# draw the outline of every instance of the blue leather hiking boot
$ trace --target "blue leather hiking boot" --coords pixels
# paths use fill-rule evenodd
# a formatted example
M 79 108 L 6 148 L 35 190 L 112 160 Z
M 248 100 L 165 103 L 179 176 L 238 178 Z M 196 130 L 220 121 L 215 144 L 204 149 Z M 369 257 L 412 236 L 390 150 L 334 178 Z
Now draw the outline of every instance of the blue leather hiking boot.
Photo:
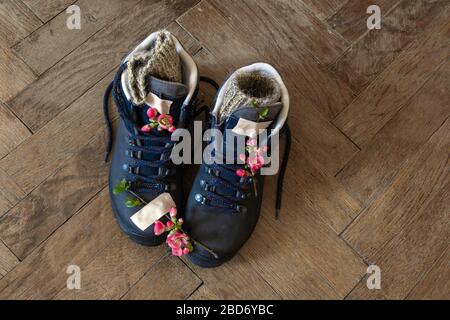
M 165 239 L 164 235 L 155 235 L 153 225 L 148 222 L 153 214 L 158 214 L 157 210 L 167 210 L 171 207 L 183 208 L 182 166 L 175 166 L 171 160 L 171 153 L 174 143 L 170 138 L 176 128 L 189 128 L 194 102 L 198 88 L 198 69 L 192 58 L 174 36 L 167 32 L 155 32 L 143 41 L 131 54 L 126 57 L 105 94 L 104 103 L 104 110 L 109 136 L 106 159 L 113 150 L 109 178 L 109 187 L 113 212 L 121 229 L 134 241 L 143 245 L 153 246 L 161 244 Z M 108 101 L 111 91 L 120 116 L 118 128 L 115 136 L 114 147 L 112 151 L 112 132 L 108 111 Z
M 270 65 L 263 63 L 257 63 L 238 70 L 232 74 L 218 92 L 210 118 L 210 129 L 216 129 L 210 137 L 214 147 L 209 158 L 205 159 L 198 172 L 188 199 L 185 212 L 185 227 L 189 235 L 206 246 L 210 251 L 198 246 L 187 256 L 193 263 L 203 267 L 216 267 L 229 260 L 234 256 L 250 237 L 259 219 L 264 185 L 264 177 L 261 173 L 262 166 L 269 163 L 264 153 L 270 152 L 269 147 L 271 141 L 275 142 L 281 130 L 285 129 L 287 136 L 285 152 L 279 173 L 277 201 L 276 205 L 277 213 L 281 206 L 281 188 L 290 148 L 290 133 L 286 123 L 289 107 L 289 97 L 288 92 L 278 72 Z M 230 157 L 234 163 L 230 164 L 228 159 L 219 160 L 222 156 Z M 260 134 L 260 129 L 267 129 L 267 136 Z M 241 138 L 241 146 L 237 141 Z

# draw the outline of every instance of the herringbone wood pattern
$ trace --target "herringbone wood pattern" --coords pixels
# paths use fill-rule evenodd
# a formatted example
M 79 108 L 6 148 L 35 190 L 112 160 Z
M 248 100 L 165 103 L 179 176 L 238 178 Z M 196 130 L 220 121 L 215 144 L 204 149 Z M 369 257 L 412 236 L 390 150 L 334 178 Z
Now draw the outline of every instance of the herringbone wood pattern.
M 450 0 L 244 0 L 172 0 L 6 0 L 0 3 L 0 299 L 244 299 L 282 299 L 449 298 L 450 178 L 449 162 L 450 138 Z M 232 261 L 217 269 L 200 269 L 186 260 L 169 256 L 166 247 L 148 248 L 135 245 L 119 231 L 112 214 L 106 187 L 108 165 L 102 161 L 105 140 L 101 107 L 102 94 L 123 56 L 147 35 L 161 28 L 167 28 L 181 40 L 196 59 L 201 73 L 221 82 L 230 71 L 248 63 L 263 60 L 272 63 L 283 75 L 290 91 L 292 103 L 289 121 L 295 137 L 284 190 L 284 204 L 279 222 L 273 219 L 275 180 L 269 177 L 265 193 L 261 219 L 251 239 Z M 75 31 L 66 28 L 66 8 L 75 2 L 82 10 L 82 29 Z M 72 264 L 80 266 L 82 273 L 82 290 L 66 290 L 66 267 Z M 382 269 L 382 290 L 367 290 L 366 269 L 372 263 Z M 378 4 L 382 11 L 382 30 L 367 30 L 367 6 Z

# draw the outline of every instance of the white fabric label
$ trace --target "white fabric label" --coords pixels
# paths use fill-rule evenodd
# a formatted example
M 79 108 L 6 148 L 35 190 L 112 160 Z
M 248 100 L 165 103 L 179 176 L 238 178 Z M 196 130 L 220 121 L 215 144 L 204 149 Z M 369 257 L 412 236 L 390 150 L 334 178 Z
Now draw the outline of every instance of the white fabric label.
M 146 104 L 153 108 L 157 109 L 160 114 L 169 114 L 171 105 L 172 105 L 173 101 L 168 100 L 164 100 L 160 98 L 156 95 L 150 92 L 148 96 L 146 98 Z
M 250 136 L 248 137 L 254 138 L 258 135 L 260 130 L 263 130 L 268 128 L 272 122 L 273 121 L 265 122 L 255 122 L 247 120 L 243 118 L 240 118 L 237 125 L 232 129 L 233 133 L 241 135 Z
M 139 211 L 130 218 L 136 226 L 143 231 L 144 231 L 167 213 L 169 212 L 170 208 L 177 206 L 169 193 L 163 193 L 149 203 Z

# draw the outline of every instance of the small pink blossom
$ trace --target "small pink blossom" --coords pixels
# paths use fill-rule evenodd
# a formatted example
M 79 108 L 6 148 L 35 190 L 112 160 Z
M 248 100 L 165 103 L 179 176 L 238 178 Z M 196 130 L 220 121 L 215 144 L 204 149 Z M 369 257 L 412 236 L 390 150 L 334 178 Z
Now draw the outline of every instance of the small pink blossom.
M 164 130 L 168 130 L 173 127 L 173 117 L 170 115 L 166 114 L 162 114 L 158 116 L 157 120 L 159 125 L 158 129 L 160 128 Z
M 174 224 L 172 221 L 168 221 L 166 224 L 167 229 L 171 230 L 170 229 L 174 226 Z
M 149 133 L 152 129 L 153 128 L 149 125 L 144 125 L 141 129 L 142 132 Z
M 166 242 L 168 245 L 172 250 L 172 254 L 175 256 L 181 256 L 190 252 L 190 251 L 188 247 L 189 243 L 189 237 L 185 234 L 178 231 L 176 231 L 172 234 L 169 234 L 167 237 Z
M 149 109 L 147 111 L 147 116 L 150 118 L 148 119 L 153 119 L 157 116 L 158 112 L 155 108 L 149 107 Z
M 174 126 L 170 126 L 172 127 L 169 127 L 168 131 L 171 133 L 175 132 L 176 131 L 176 127 Z
M 176 207 L 172 207 L 172 209 L 171 207 L 169 211 L 170 217 L 174 218 L 172 217 L 176 217 L 177 213 L 177 211 Z
M 258 155 L 257 155 L 253 157 L 249 157 L 247 163 L 249 167 L 252 172 L 259 171 L 257 170 L 261 169 L 265 162 L 264 158 L 262 156 Z
M 242 177 L 246 176 L 246 171 L 243 169 L 240 169 L 236 170 L 236 172 L 237 176 Z
M 245 154 L 241 154 L 240 153 L 239 158 L 242 162 L 245 162 L 246 160 L 246 155 Z
M 159 236 L 159 235 L 163 234 L 166 230 L 165 225 L 160 221 L 156 221 L 154 225 L 154 231 L 155 235 Z
M 249 139 L 247 142 L 247 145 L 250 146 L 256 146 L 257 144 L 257 140 L 255 138 L 251 138 L 253 139 Z
M 178 218 L 178 224 L 181 225 L 185 222 L 184 221 L 181 217 L 179 220 Z

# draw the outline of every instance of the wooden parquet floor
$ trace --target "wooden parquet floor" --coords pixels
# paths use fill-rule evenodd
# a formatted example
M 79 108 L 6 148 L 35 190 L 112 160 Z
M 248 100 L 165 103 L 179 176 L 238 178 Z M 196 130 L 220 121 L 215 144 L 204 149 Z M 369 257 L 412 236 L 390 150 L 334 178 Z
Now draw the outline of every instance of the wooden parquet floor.
M 0 0 L 0 299 L 415 299 L 450 298 L 450 172 L 449 168 L 450 132 L 450 0 L 172 0 Z M 106 188 L 108 165 L 103 162 L 103 149 L 106 141 L 101 107 L 102 95 L 123 56 L 149 34 L 165 27 L 179 38 L 195 58 L 201 73 L 221 82 L 235 68 L 257 61 L 271 62 L 285 78 L 292 100 L 289 122 L 294 135 L 292 152 L 284 188 L 284 204 L 279 222 L 273 219 L 275 180 L 269 177 L 265 193 L 261 219 L 251 239 L 232 261 L 217 269 L 201 269 L 182 259 L 170 256 L 165 246 L 148 248 L 135 245 L 120 232 L 113 217 Z M 68 265 L 80 266 L 82 274 L 81 290 L 69 290 L 66 286 Z M 74 3 L 81 8 L 81 30 L 68 30 L 66 8 Z M 381 8 L 381 29 L 367 30 L 367 6 L 375 4 Z M 369 290 L 366 283 L 370 264 L 381 268 L 381 290 Z

